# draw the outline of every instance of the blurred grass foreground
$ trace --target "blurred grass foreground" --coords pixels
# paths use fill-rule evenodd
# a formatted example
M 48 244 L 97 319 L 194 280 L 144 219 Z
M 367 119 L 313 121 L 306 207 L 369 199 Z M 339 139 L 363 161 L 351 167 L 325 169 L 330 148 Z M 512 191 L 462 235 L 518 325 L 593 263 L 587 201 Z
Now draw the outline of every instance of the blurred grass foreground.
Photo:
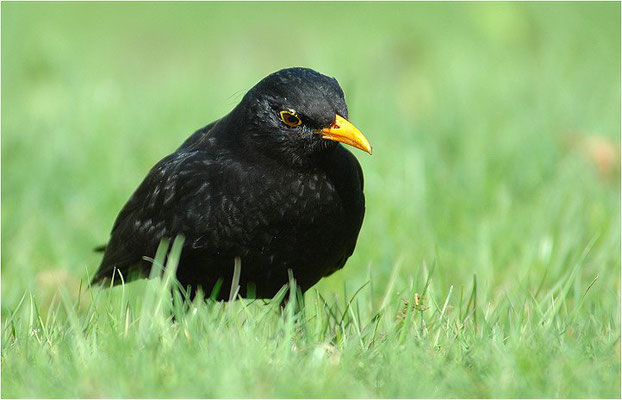
M 620 3 L 34 3 L 2 2 L 2 397 L 620 397 Z M 345 268 L 307 292 L 304 309 L 279 311 L 277 303 L 239 301 L 229 304 L 195 302 L 188 313 L 166 290 L 171 281 L 143 281 L 106 291 L 85 287 L 99 260 L 92 248 L 105 242 L 117 212 L 153 164 L 175 149 L 191 132 L 228 112 L 251 86 L 272 71 L 295 65 L 310 67 L 337 78 L 345 90 L 352 120 L 374 144 L 374 156 L 357 153 L 366 177 L 367 212 L 356 251 Z

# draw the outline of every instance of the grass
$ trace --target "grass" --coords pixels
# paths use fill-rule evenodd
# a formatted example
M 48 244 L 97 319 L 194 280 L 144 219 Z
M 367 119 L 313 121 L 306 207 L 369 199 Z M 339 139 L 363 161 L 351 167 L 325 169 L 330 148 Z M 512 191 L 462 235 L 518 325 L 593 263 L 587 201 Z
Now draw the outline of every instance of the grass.
M 2 397 L 620 397 L 620 5 L 616 3 L 317 3 L 177 3 L 2 3 Z M 197 128 L 226 113 L 252 85 L 268 73 L 292 65 L 305 65 L 338 78 L 346 93 L 351 119 L 374 145 L 374 156 L 357 153 L 366 177 L 367 213 L 355 253 L 343 269 L 306 292 L 304 308 L 279 310 L 279 300 L 218 303 L 208 300 L 188 305 L 169 297 L 170 278 L 142 281 L 105 291 L 84 286 L 99 261 L 91 249 L 105 241 L 115 215 L 149 168 Z

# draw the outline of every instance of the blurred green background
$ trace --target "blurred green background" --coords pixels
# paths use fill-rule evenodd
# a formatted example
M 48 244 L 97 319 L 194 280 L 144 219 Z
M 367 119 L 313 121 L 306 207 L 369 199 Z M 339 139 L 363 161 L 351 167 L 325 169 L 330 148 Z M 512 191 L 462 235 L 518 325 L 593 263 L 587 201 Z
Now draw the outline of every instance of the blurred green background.
M 172 151 L 196 129 L 227 113 L 250 87 L 272 71 L 291 66 L 306 66 L 337 78 L 346 94 L 351 119 L 375 147 L 373 157 L 353 149 L 362 165 L 366 180 L 367 212 L 356 251 L 344 269 L 317 285 L 325 293 L 361 287 L 372 275 L 379 298 L 396 264 L 400 264 L 397 287 L 403 290 L 424 265 L 439 261 L 434 277 L 437 292 L 468 286 L 477 274 L 481 304 L 496 303 L 508 293 L 528 295 L 561 281 L 591 241 L 595 243 L 585 258 L 573 291 L 578 299 L 594 277 L 598 276 L 586 309 L 612 321 L 619 331 L 620 249 L 620 3 L 49 3 L 3 3 L 2 8 L 2 313 L 15 306 L 26 289 L 43 298 L 59 285 L 74 288 L 98 267 L 99 258 L 91 249 L 105 242 L 116 214 L 153 164 Z M 616 348 L 619 369 L 619 341 Z

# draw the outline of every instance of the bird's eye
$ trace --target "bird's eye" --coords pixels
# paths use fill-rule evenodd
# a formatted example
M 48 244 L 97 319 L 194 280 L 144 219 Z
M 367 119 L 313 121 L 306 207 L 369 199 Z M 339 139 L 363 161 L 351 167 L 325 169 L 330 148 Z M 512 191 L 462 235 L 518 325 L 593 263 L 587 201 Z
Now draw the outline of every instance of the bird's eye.
M 302 121 L 301 120 L 298 116 L 295 111 L 291 110 L 284 110 L 280 112 L 280 116 L 282 120 L 287 126 L 292 127 L 296 127 L 300 125 L 301 125 Z

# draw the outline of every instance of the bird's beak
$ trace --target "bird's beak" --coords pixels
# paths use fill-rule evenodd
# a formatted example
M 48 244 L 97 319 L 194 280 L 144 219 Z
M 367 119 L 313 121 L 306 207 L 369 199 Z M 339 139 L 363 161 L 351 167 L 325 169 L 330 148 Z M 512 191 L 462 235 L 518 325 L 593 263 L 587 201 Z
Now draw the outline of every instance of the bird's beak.
M 322 129 L 320 132 L 323 139 L 326 139 L 341 142 L 352 146 L 362 150 L 372 155 L 372 148 L 369 142 L 360 131 L 352 124 L 344 118 L 339 115 L 335 115 L 335 121 L 330 127 Z

